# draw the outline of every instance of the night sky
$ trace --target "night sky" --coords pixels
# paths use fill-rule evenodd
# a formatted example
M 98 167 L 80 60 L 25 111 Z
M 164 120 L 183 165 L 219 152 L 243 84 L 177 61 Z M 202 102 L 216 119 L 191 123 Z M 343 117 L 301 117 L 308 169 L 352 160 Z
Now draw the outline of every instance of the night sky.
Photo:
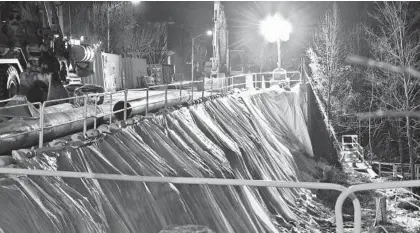
M 300 56 L 311 41 L 313 33 L 326 10 L 332 6 L 333 2 L 299 2 L 295 1 L 281 2 L 276 1 L 272 2 L 268 1 L 248 2 L 230 1 L 232 2 L 221 2 L 225 7 L 225 13 L 228 21 L 229 31 L 229 42 L 231 48 L 242 49 L 248 46 L 275 46 L 265 41 L 259 33 L 258 23 L 268 15 L 278 12 L 290 21 L 293 26 L 293 32 L 290 36 L 289 41 L 284 43 L 284 53 L 288 54 L 292 54 Z M 176 22 L 177 25 L 183 24 L 187 28 L 194 34 L 199 34 L 208 29 L 213 27 L 212 21 L 213 13 L 213 1 L 167 2 L 162 1 L 160 2 L 145 1 L 139 5 L 141 15 L 139 20 L 154 21 L 166 21 L 170 19 Z M 366 9 L 372 7 L 373 2 L 363 2 L 356 1 L 352 2 L 338 2 L 339 6 L 342 23 L 348 26 L 356 22 L 362 17 L 367 17 Z M 207 41 L 211 46 L 211 40 Z

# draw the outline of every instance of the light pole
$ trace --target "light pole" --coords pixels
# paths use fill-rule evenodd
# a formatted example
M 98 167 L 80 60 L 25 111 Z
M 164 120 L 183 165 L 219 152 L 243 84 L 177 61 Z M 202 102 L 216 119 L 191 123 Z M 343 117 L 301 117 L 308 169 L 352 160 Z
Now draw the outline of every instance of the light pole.
M 113 6 L 110 6 L 110 2 L 105 3 L 107 4 L 107 51 L 109 54 L 110 50 L 110 11 L 114 9 L 124 3 L 126 3 L 123 1 Z M 142 1 L 138 0 L 132 0 L 131 3 L 136 5 L 137 4 L 138 4 Z
M 269 16 L 264 20 L 260 22 L 260 31 L 261 33 L 270 43 L 277 42 L 278 69 L 279 68 L 280 70 L 281 66 L 281 41 L 287 41 L 289 38 L 290 33 L 292 32 L 292 28 L 291 24 L 287 21 L 279 14 L 275 14 L 274 16 Z
M 196 39 L 205 34 L 209 36 L 213 35 L 212 34 L 212 32 L 213 31 L 209 30 L 204 33 L 202 33 L 194 37 L 192 37 L 192 46 L 191 63 L 191 73 L 192 71 L 191 78 L 192 81 L 191 84 L 193 87 L 194 77 L 194 53 L 195 43 L 195 39 Z

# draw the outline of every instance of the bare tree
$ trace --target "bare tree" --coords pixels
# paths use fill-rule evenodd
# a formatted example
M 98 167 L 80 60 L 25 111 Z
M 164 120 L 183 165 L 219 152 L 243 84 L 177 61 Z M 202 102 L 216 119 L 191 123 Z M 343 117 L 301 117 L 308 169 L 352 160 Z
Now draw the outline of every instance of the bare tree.
M 418 55 L 420 51 L 419 35 L 418 31 L 413 28 L 417 21 L 418 16 L 409 15 L 409 3 L 405 2 L 382 2 L 377 4 L 376 13 L 371 15 L 379 25 L 374 28 L 366 28 L 372 48 L 372 55 L 374 59 L 389 63 L 396 66 L 407 67 L 414 67 L 418 66 Z M 382 100 L 382 107 L 389 110 L 409 112 L 414 110 L 418 107 L 415 103 L 420 90 L 419 85 L 419 79 L 413 78 L 408 72 L 400 73 L 390 72 L 389 70 L 379 69 L 375 73 L 377 82 L 375 84 L 380 92 L 378 98 Z M 407 139 L 412 179 L 415 175 L 414 165 L 415 161 L 412 133 L 414 121 L 410 116 L 405 116 L 405 133 Z M 396 125 L 401 128 L 401 120 L 397 120 Z M 398 134 L 399 140 L 402 140 L 402 135 Z M 402 155 L 400 148 L 400 157 Z M 400 146 L 403 143 L 399 142 Z
M 318 71 L 322 73 L 319 81 L 320 85 L 324 86 L 326 90 L 325 96 L 327 100 L 326 101 L 328 118 L 331 118 L 331 94 L 334 80 L 332 80 L 341 74 L 344 48 L 341 32 L 342 34 L 342 27 L 340 22 L 338 4 L 334 3 L 332 8 L 327 11 L 322 20 L 320 26 L 316 32 L 314 37 L 313 48 L 313 52 L 318 56 L 321 70 Z
M 163 22 L 147 22 L 140 25 L 140 24 L 135 25 L 133 34 L 131 34 L 131 37 L 128 37 L 123 40 L 125 44 L 124 52 L 135 52 L 140 53 L 140 56 L 147 59 L 150 64 L 162 63 L 167 57 L 167 23 Z

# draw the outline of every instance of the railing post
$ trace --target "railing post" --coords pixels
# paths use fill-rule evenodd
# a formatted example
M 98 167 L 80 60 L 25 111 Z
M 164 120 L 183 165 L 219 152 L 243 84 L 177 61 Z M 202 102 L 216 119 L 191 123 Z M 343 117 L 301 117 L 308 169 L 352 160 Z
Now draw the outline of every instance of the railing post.
M 94 123 L 94 129 L 98 128 L 97 127 L 97 105 L 98 93 L 96 93 L 95 98 L 94 106 L 95 108 Z
M 84 114 L 83 127 L 83 132 L 84 138 L 86 138 L 87 124 L 87 118 L 88 102 L 88 96 L 86 93 L 84 101 L 84 109 L 83 116 Z
M 128 120 L 127 119 L 127 103 L 128 99 L 127 101 L 128 95 L 128 89 L 125 89 L 124 94 L 124 121 Z
M 202 98 L 204 98 L 204 97 L 205 93 L 204 95 L 205 91 L 205 77 L 203 77 L 203 87 L 202 94 Z
M 113 115 L 112 102 L 113 102 L 112 99 L 113 101 L 112 96 L 113 93 L 110 93 L 110 105 L 109 120 L 109 124 L 113 123 L 112 122 L 112 113 Z
M 165 87 L 165 110 L 167 110 L 167 96 L 168 88 L 168 84 L 166 84 Z
M 149 115 L 148 114 L 148 109 L 149 105 L 148 107 L 149 99 L 149 87 L 147 87 L 146 92 L 146 105 L 145 116 Z
M 192 79 L 191 84 L 191 100 L 194 101 L 194 82 Z
M 300 84 L 303 84 L 302 79 L 302 74 L 303 73 L 299 72 L 300 80 Z
M 43 144 L 44 127 L 44 112 L 45 102 L 41 104 L 40 105 L 40 125 L 39 142 L 39 148 L 42 148 Z
M 378 171 L 379 169 L 379 175 L 381 178 L 381 162 L 379 162 L 378 167 L 379 165 Z
M 180 87 L 179 98 L 181 102 L 182 96 L 182 92 L 183 86 L 182 88 L 183 80 L 183 75 L 181 75 Z
M 213 81 L 214 81 L 213 77 L 210 76 L 211 86 L 210 88 L 211 96 L 213 95 Z

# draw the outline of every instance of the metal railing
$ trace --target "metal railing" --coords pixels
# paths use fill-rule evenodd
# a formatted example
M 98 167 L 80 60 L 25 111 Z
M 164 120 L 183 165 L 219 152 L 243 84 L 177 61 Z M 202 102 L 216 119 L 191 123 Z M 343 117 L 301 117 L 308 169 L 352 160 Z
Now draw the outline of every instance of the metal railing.
M 372 164 L 378 165 L 378 175 L 380 176 L 383 174 L 390 174 L 395 178 L 401 176 L 403 168 L 405 174 L 411 175 L 411 168 L 410 164 L 406 163 L 404 163 L 402 167 L 400 163 L 393 163 L 377 161 L 372 161 Z M 420 179 L 420 164 L 415 164 L 415 175 L 416 179 Z M 393 167 L 389 169 L 385 167 L 388 166 Z M 404 177 L 399 177 L 402 178 Z
M 357 153 L 358 156 L 361 161 L 361 162 L 365 162 L 364 153 L 364 148 L 359 144 L 357 135 L 342 135 L 342 141 L 341 143 L 342 147 L 342 152 L 350 151 L 353 152 Z M 344 153 L 342 157 L 340 160 L 341 161 L 344 157 Z M 350 141 L 347 140 L 350 139 Z
M 322 189 L 341 191 L 341 193 L 335 205 L 336 228 L 338 233 L 344 233 L 344 228 L 342 214 L 342 207 L 345 199 L 349 197 L 352 199 L 354 210 L 354 232 L 361 233 L 361 209 L 360 202 L 353 193 L 364 190 L 400 188 L 420 186 L 420 180 L 414 181 L 387 182 L 381 183 L 374 183 L 355 185 L 347 188 L 338 184 L 311 182 L 293 182 L 253 180 L 226 179 L 204 178 L 178 177 L 155 177 L 106 174 L 79 172 L 36 170 L 8 168 L 0 168 L 0 174 L 16 174 L 42 176 L 52 176 L 63 177 L 114 180 L 140 182 L 170 183 L 183 184 L 220 185 L 232 185 L 247 186 L 270 187 L 297 188 Z M 44 119 L 44 112 L 45 104 L 53 102 L 80 98 L 84 98 L 84 109 L 83 118 L 74 121 L 84 121 L 83 134 L 85 135 L 87 128 L 87 119 L 94 118 L 94 128 L 97 127 L 96 119 L 109 114 L 109 120 L 112 120 L 113 114 L 124 111 L 124 120 L 128 117 L 127 110 L 131 108 L 127 104 L 130 100 L 128 94 L 131 91 L 146 91 L 146 116 L 148 112 L 149 96 L 150 90 L 162 86 L 165 88 L 165 107 L 167 107 L 167 97 L 168 87 L 179 85 L 180 92 L 179 97 L 182 97 L 183 86 L 186 85 L 192 90 L 188 94 L 193 100 L 194 92 L 194 84 L 202 82 L 203 88 L 201 97 L 205 97 L 205 92 L 209 91 L 212 96 L 214 91 L 219 90 L 222 94 L 242 84 L 246 89 L 248 82 L 237 84 L 233 82 L 240 77 L 252 76 L 252 88 L 257 83 L 268 82 L 265 80 L 257 81 L 256 76 L 258 75 L 284 73 L 299 74 L 299 80 L 270 80 L 274 83 L 286 83 L 289 87 L 292 81 L 302 82 L 302 77 L 300 72 L 286 72 L 282 71 L 276 72 L 254 73 L 222 78 L 215 78 L 211 79 L 210 90 L 205 89 L 205 80 L 182 82 L 178 83 L 161 85 L 138 89 L 134 89 L 126 90 L 110 93 L 91 94 L 83 96 L 72 97 L 64 99 L 47 101 L 42 104 L 38 103 L 26 104 L 21 106 L 34 105 L 40 105 L 40 128 L 31 131 L 20 133 L 25 134 L 36 131 L 40 131 L 39 142 L 39 148 L 43 146 Z M 99 96 L 109 96 L 109 101 L 110 109 L 109 113 L 97 114 L 97 100 Z M 124 93 L 124 109 L 113 112 L 113 96 L 119 93 Z M 95 97 L 95 114 L 88 116 L 87 105 L 88 97 Z M 213 84 L 215 80 L 222 80 L 219 88 L 214 88 Z M 7 137 L 12 137 L 19 134 L 16 134 Z M 66 122 L 59 125 L 69 124 Z M 6 102 L 10 100 L 0 101 L 0 102 Z M 229 79 L 232 81 L 229 86 Z
M 345 199 L 351 195 L 359 191 L 363 191 L 381 189 L 392 189 L 399 188 L 416 187 L 420 186 L 420 180 L 414 180 L 410 181 L 400 181 L 392 182 L 372 183 L 360 184 L 351 186 L 341 193 L 336 202 L 335 206 L 336 222 L 337 232 L 343 233 L 344 229 L 344 224 L 342 216 L 342 209 Z M 361 214 L 355 214 L 354 219 L 354 232 L 360 233 L 362 228 Z
M 174 86 L 179 86 L 180 93 L 179 97 L 180 99 L 184 96 L 190 96 L 193 101 L 195 92 L 199 92 L 197 86 L 202 84 L 201 97 L 205 97 L 208 91 L 212 96 L 217 90 L 217 93 L 226 93 L 232 90 L 237 86 L 241 85 L 247 88 L 247 82 L 239 83 L 235 83 L 234 81 L 244 77 L 251 76 L 252 78 L 252 87 L 255 87 L 257 83 L 270 82 L 267 80 L 263 80 L 257 81 L 255 76 L 259 75 L 294 74 L 300 74 L 300 79 L 295 81 L 301 82 L 301 73 L 297 71 L 288 72 L 282 71 L 275 72 L 251 73 L 226 77 L 197 80 L 193 81 L 182 81 L 179 83 L 175 83 L 151 86 L 146 88 L 124 90 L 120 91 L 90 94 L 86 95 L 45 101 L 42 103 L 33 103 L 4 107 L 0 107 L 0 109 L 20 107 L 22 106 L 39 105 L 39 128 L 15 134 L 9 134 L 6 136 L 0 136 L 1 139 L 11 138 L 20 135 L 28 134 L 37 131 L 39 132 L 39 140 L 38 147 L 42 147 L 44 143 L 44 130 L 50 128 L 73 123 L 79 121 L 83 121 L 83 134 L 86 138 L 87 124 L 87 119 L 94 119 L 93 128 L 96 129 L 97 125 L 97 119 L 108 115 L 110 125 L 115 114 L 123 112 L 123 119 L 127 120 L 128 116 L 127 111 L 133 107 L 128 107 L 128 103 L 134 99 L 129 99 L 129 93 L 131 92 L 146 91 L 145 115 L 149 114 L 149 105 L 154 103 L 149 103 L 149 98 L 150 90 L 160 88 L 164 88 L 164 92 L 165 110 L 168 106 L 168 88 Z M 45 126 L 45 108 L 52 103 L 74 100 L 79 100 L 83 98 L 83 117 L 75 120 L 60 123 L 60 124 L 52 126 Z M 104 98 L 109 97 L 109 110 L 98 114 L 98 98 L 103 96 Z M 124 95 L 124 109 L 113 111 L 114 103 L 114 97 L 122 92 Z M 94 113 L 89 115 L 88 114 L 88 101 L 90 98 L 94 98 Z M 290 87 L 290 80 L 271 80 L 272 83 L 287 83 Z M 189 91 L 186 95 L 182 93 L 184 86 L 188 87 Z M 206 80 L 211 82 L 210 90 L 206 89 Z M 6 100 L 1 100 L 0 103 L 9 101 L 13 99 L 8 99 Z M 219 84 L 219 88 L 214 86 L 215 83 Z
M 180 184 L 214 185 L 231 186 L 242 186 L 265 187 L 292 188 L 322 189 L 327 190 L 333 190 L 341 192 L 341 194 L 348 192 L 348 188 L 341 185 L 328 183 L 306 182 L 291 182 L 281 181 L 259 180 L 222 179 L 218 178 L 206 178 L 184 177 L 169 177 L 147 176 L 139 176 L 115 174 L 93 173 L 83 172 L 61 171 L 41 170 L 37 170 L 14 168 L 0 168 L 0 174 L 11 174 L 39 176 L 48 176 L 72 178 L 85 178 L 90 179 L 113 180 L 123 181 L 140 182 L 165 183 Z M 359 201 L 355 195 L 348 194 L 346 197 L 350 197 L 354 206 L 354 213 L 355 219 L 361 219 L 361 206 Z M 337 224 L 337 233 L 343 233 L 343 227 L 339 228 Z M 337 222 L 341 218 L 336 211 L 336 216 Z
M 65 171 L 38 170 L 14 168 L 0 168 L 0 169 L 0 174 L 14 174 L 40 176 L 48 176 L 72 178 L 80 178 L 139 182 L 165 183 L 180 184 L 216 185 L 268 187 L 299 188 L 333 190 L 339 191 L 340 193 L 335 205 L 336 229 L 337 233 L 344 233 L 344 227 L 342 207 L 346 198 L 351 198 L 354 208 L 354 228 L 353 232 L 360 233 L 362 229 L 361 212 L 361 205 L 354 192 L 379 189 L 387 189 L 413 187 L 420 186 L 420 180 L 392 182 L 374 183 L 362 184 L 351 186 L 347 188 L 341 185 L 328 183 L 308 182 L 290 182 L 280 181 L 258 180 L 225 179 L 213 178 L 176 177 L 135 176 L 131 175 L 108 174 L 98 173 L 77 172 Z

